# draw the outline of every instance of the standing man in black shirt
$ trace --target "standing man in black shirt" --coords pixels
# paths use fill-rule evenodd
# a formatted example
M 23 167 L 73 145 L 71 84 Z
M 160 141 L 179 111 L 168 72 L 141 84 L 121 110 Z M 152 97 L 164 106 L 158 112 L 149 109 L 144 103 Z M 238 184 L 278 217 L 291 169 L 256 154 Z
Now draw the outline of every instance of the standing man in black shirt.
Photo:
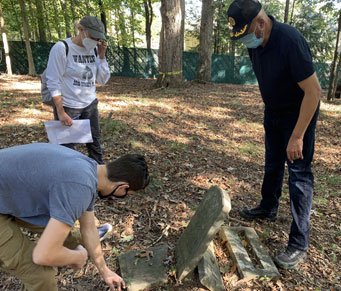
M 282 187 L 285 165 L 287 161 L 289 176 L 289 186 L 292 220 L 287 249 L 276 256 L 275 261 L 278 266 L 285 269 L 294 268 L 306 258 L 309 241 L 309 224 L 313 190 L 313 177 L 311 166 L 314 150 L 315 133 L 321 90 L 313 65 L 310 49 L 304 37 L 293 27 L 276 21 L 273 17 L 266 14 L 257 0 L 235 0 L 229 7 L 227 14 L 231 30 L 231 38 L 240 40 L 247 48 L 258 83 L 263 101 L 265 105 L 264 116 L 265 140 L 265 172 L 261 192 L 262 198 L 259 205 L 254 208 L 241 210 L 240 215 L 246 219 L 276 219 Z

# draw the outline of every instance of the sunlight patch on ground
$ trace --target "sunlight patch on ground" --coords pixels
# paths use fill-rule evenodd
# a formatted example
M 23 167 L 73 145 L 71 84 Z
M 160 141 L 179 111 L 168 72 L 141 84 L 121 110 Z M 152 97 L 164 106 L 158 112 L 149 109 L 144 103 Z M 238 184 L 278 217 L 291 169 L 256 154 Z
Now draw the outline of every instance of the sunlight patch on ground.
M 221 176 L 221 173 L 207 172 L 203 173 L 205 174 L 198 174 L 191 179 L 189 179 L 189 183 L 194 185 L 200 188 L 207 189 L 209 189 L 212 185 L 216 185 L 222 188 L 222 189 L 226 189 L 229 193 L 228 189 L 237 185 L 240 187 L 249 188 L 251 188 L 251 183 L 248 183 L 244 181 L 240 181 L 235 175 L 228 173 L 226 173 L 226 176 L 221 179 L 217 178 Z M 212 177 L 218 177 L 216 178 L 211 179 L 213 178 Z
M 21 112 L 21 114 L 27 115 L 30 116 L 37 116 L 41 114 L 41 111 L 34 108 L 25 108 L 27 109 L 23 109 Z
M 148 106 L 155 106 L 160 108 L 169 110 L 170 111 L 174 111 L 174 107 L 171 105 L 170 105 L 163 100 L 155 102 L 156 101 L 152 100 L 148 102 Z
M 138 101 L 134 100 L 130 101 L 121 101 L 123 100 L 117 101 L 108 101 L 100 100 L 99 107 L 100 109 L 109 110 L 113 110 L 117 111 L 122 109 L 123 108 L 132 107 L 137 109 L 141 107 L 147 107 L 154 106 L 159 108 L 166 109 L 173 112 L 174 110 L 173 106 L 171 106 L 165 103 L 160 102 L 156 102 L 152 100 L 142 99 L 144 100 Z
M 40 121 L 39 121 L 35 118 L 15 118 L 13 123 L 15 124 L 24 125 L 35 125 L 40 123 Z
M 5 84 L 3 85 L 5 90 L 17 90 L 24 91 L 27 93 L 36 93 L 40 92 L 40 83 L 36 82 L 10 82 L 12 83 Z
M 322 101 L 321 100 L 321 104 L 320 106 L 321 110 L 331 112 L 334 112 L 341 113 L 341 105 L 339 104 L 334 104 L 326 103 Z M 324 112 L 326 113 L 328 112 Z
M 107 104 L 105 105 L 111 106 L 122 107 L 126 107 L 130 105 L 129 102 L 123 101 L 113 101 L 111 102 L 109 103 L 111 104 Z
M 133 140 L 134 141 L 130 141 L 131 145 L 134 150 L 139 150 L 143 152 L 151 152 L 161 154 L 161 153 L 158 147 L 152 146 L 150 144 L 146 144 L 139 141 Z
M 35 125 L 40 124 L 40 122 L 49 120 L 53 120 L 53 115 L 48 111 L 42 111 L 38 109 L 32 108 L 25 108 L 21 110 L 10 115 L 6 122 L 11 124 L 14 125 Z
M 163 133 L 159 132 L 153 132 L 154 135 L 160 139 L 167 141 L 167 142 L 181 144 L 186 145 L 190 143 L 191 141 L 189 138 L 180 136 L 177 134 L 171 134 L 168 132 Z
M 121 107 L 119 106 L 112 106 L 112 104 L 104 103 L 105 102 L 100 102 L 98 105 L 98 109 L 101 111 L 117 111 L 121 110 Z
M 185 107 L 184 109 L 183 107 L 183 112 L 187 114 L 191 114 L 194 117 L 205 117 L 210 118 L 214 117 L 216 119 L 227 119 L 225 120 L 231 119 L 229 115 L 229 113 L 232 111 L 228 108 L 220 107 L 211 107 L 207 108 L 204 110 L 201 109 L 203 108 L 197 108 Z

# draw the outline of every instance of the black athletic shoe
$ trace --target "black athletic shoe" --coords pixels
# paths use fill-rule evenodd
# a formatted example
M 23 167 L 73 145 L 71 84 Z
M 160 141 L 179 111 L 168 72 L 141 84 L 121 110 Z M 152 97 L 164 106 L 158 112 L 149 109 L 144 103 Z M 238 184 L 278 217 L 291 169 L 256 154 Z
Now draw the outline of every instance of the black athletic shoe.
M 297 267 L 299 263 L 303 262 L 307 256 L 307 252 L 305 251 L 299 250 L 292 247 L 288 246 L 285 251 L 277 255 L 274 260 L 277 266 L 283 269 L 293 269 Z
M 268 219 L 272 221 L 276 220 L 277 214 L 275 211 L 271 212 L 262 208 L 259 206 L 256 207 L 251 209 L 244 209 L 239 212 L 241 217 L 242 217 L 248 220 L 261 219 Z

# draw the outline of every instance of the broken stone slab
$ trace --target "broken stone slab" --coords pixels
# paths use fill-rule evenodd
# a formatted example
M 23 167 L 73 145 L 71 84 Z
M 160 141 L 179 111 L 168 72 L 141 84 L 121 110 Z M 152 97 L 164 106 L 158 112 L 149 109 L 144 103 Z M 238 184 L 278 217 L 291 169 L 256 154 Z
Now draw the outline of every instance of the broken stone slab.
M 162 245 L 156 246 L 146 251 L 136 250 L 123 254 L 118 257 L 119 264 L 122 278 L 123 278 L 126 284 L 128 291 L 138 291 L 157 286 L 167 283 L 168 277 L 167 273 L 167 269 L 163 262 L 167 259 L 167 255 L 168 249 L 167 245 L 163 244 Z
M 216 258 L 214 251 L 214 245 L 212 241 L 209 245 L 208 249 L 207 249 L 199 263 L 198 267 L 199 279 L 202 285 L 206 287 L 208 290 L 215 291 L 225 291 L 225 289 L 223 281 L 221 276 L 220 271 Z
M 229 227 L 223 226 L 220 231 L 220 236 L 222 240 L 227 242 L 227 246 L 231 256 L 237 265 L 238 271 L 241 277 L 247 279 L 251 279 L 261 277 L 275 278 L 281 276 L 263 244 L 260 241 L 258 236 L 256 232 L 253 228 L 247 227 Z M 239 233 L 242 233 L 245 237 L 253 252 L 260 264 L 260 266 L 255 266 L 250 257 L 247 251 L 243 245 L 241 238 L 239 237 Z
M 196 267 L 207 249 L 209 244 L 213 239 L 223 224 L 226 217 L 231 209 L 231 203 L 230 198 L 226 191 L 223 190 L 217 186 L 212 186 L 202 200 L 193 216 L 178 241 L 175 248 L 177 277 L 179 281 L 180 281 Z

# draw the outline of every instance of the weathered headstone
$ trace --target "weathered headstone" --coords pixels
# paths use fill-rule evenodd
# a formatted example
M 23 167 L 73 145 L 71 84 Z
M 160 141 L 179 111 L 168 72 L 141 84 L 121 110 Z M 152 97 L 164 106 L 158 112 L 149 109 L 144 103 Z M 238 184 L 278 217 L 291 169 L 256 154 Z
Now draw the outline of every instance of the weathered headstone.
M 208 191 L 206 195 L 203 199 L 177 243 L 175 251 L 176 257 L 176 261 L 177 277 L 180 281 L 197 266 L 207 249 L 209 244 L 214 238 L 217 232 L 218 232 L 231 208 L 230 198 L 228 194 L 217 186 L 212 186 Z
M 146 251 L 131 251 L 127 253 L 123 254 L 118 257 L 120 267 L 121 275 L 125 281 L 127 286 L 128 291 L 139 291 L 166 283 L 168 279 L 167 270 L 166 266 L 165 266 L 163 261 L 167 259 L 167 255 L 168 249 L 167 245 L 161 245 L 151 248 Z
M 208 290 L 213 291 L 225 291 L 225 289 L 223 281 L 221 276 L 220 271 L 215 255 L 214 250 L 214 245 L 212 241 L 209 246 L 199 263 L 198 268 L 199 279 L 202 285 L 206 287 Z
M 241 277 L 247 279 L 251 279 L 259 277 L 267 277 L 271 278 L 280 276 L 279 272 L 273 262 L 262 243 L 261 243 L 257 234 L 253 228 L 247 227 L 222 227 L 220 232 L 220 236 L 222 240 L 227 242 L 227 246 L 232 257 L 237 265 L 238 271 Z M 252 250 L 253 254 L 259 262 L 260 266 L 255 266 L 250 257 L 247 251 L 244 246 L 239 234 L 242 234 L 246 239 L 249 245 Z

